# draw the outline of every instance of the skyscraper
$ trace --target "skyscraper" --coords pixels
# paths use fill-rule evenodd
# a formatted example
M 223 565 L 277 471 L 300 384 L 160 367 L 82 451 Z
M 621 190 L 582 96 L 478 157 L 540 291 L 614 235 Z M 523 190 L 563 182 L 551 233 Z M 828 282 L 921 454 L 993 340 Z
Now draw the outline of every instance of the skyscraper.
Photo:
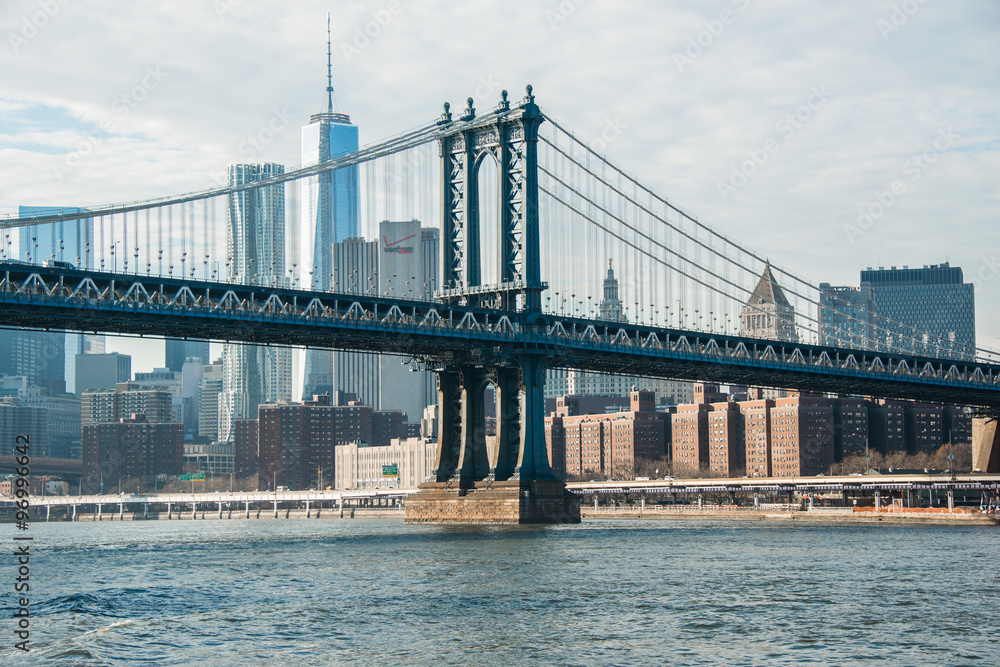
M 603 284 L 603 299 L 599 305 L 599 319 L 617 322 L 624 322 L 622 304 L 619 298 L 619 282 L 615 277 L 610 259 L 609 266 L 607 274 Z
M 132 376 L 131 365 L 131 356 L 114 352 L 110 353 L 77 355 L 75 359 L 76 371 L 75 375 L 77 380 L 73 391 L 78 395 L 82 395 L 87 389 L 106 389 L 113 390 L 118 383 L 130 381 Z
M 301 208 L 302 236 L 301 278 L 303 284 L 319 290 L 331 290 L 334 282 L 334 245 L 358 236 L 359 191 L 357 166 L 350 166 L 303 180 Z M 327 111 L 311 115 L 309 124 L 302 128 L 302 165 L 316 164 L 357 151 L 359 146 L 358 128 L 351 123 L 349 115 L 339 112 L 336 108 L 333 92 L 328 15 L 328 64 Z M 332 365 L 331 352 L 324 350 L 307 350 L 304 377 L 304 397 L 333 391 Z
M 330 365 L 330 380 L 332 391 L 337 390 L 355 394 L 360 401 L 375 408 L 380 408 L 379 356 L 373 353 L 309 350 L 307 355 L 315 364 L 326 363 Z M 378 293 L 378 244 L 374 241 L 367 241 L 361 238 L 352 238 L 334 245 L 334 267 L 333 290 L 340 293 L 364 295 L 374 295 Z M 306 390 L 310 386 L 307 377 Z M 316 383 L 316 387 L 324 386 Z
M 418 220 L 401 222 L 381 221 L 379 227 L 378 251 L 379 255 L 379 293 L 394 298 L 429 299 L 437 285 L 438 230 L 431 229 L 422 230 Z M 432 374 L 412 368 L 406 363 L 408 358 L 383 353 L 380 357 L 380 401 L 377 407 L 381 410 L 403 410 L 410 421 L 419 421 L 426 406 L 436 401 L 434 379 Z
M 68 393 L 76 393 L 76 355 L 104 354 L 106 349 L 106 340 L 104 334 L 67 333 L 65 343 L 65 386 Z
M 832 286 L 828 283 L 820 283 L 819 328 L 820 344 L 859 349 L 875 349 L 884 337 L 879 335 L 880 329 L 877 320 L 877 308 L 875 304 L 873 290 L 870 284 L 864 283 L 857 288 L 848 286 Z
M 165 366 L 171 371 L 177 372 L 182 370 L 187 358 L 199 358 L 204 365 L 211 362 L 210 356 L 209 341 L 171 339 L 165 339 Z
M 900 269 L 868 268 L 860 273 L 861 284 L 870 283 L 874 292 L 874 302 L 890 336 L 888 343 L 893 349 L 929 356 L 950 356 L 958 358 L 973 358 L 975 346 L 975 305 L 974 284 L 963 282 L 963 273 L 961 267 L 952 267 L 947 262 L 915 269 L 904 266 Z
M 92 218 L 69 220 L 24 227 L 18 230 L 18 258 L 25 261 L 31 261 L 39 264 L 46 260 L 60 261 L 84 268 L 92 268 L 94 252 L 94 224 Z M 19 217 L 29 217 L 41 215 L 68 214 L 76 214 L 86 212 L 84 208 L 36 206 L 19 206 Z M 14 230 L 7 230 L 8 234 Z
M 0 329 L 0 375 L 26 376 L 29 385 L 43 387 L 52 394 L 61 394 L 65 392 L 65 334 L 32 330 Z
M 216 440 L 218 439 L 218 418 L 219 398 L 223 390 L 223 365 L 221 359 L 212 363 L 204 365 L 203 375 L 199 387 L 199 408 L 198 435 Z
M 244 191 L 229 195 L 227 237 L 229 254 L 228 279 L 233 282 L 262 285 L 286 285 L 285 270 L 285 207 L 284 184 L 279 184 Z M 223 351 L 223 390 L 219 398 L 219 441 L 231 440 L 234 419 L 255 418 L 260 403 L 291 400 L 291 350 L 287 348 L 227 343 Z M 229 167 L 229 185 L 234 186 L 267 179 L 284 173 L 283 165 L 268 163 L 233 165 Z
M 439 241 L 438 229 L 421 227 L 418 220 L 399 222 L 381 221 L 379 240 L 349 239 L 334 246 L 333 289 L 338 292 L 420 299 L 429 298 L 437 288 Z M 379 410 L 401 410 L 407 413 L 408 419 L 415 422 L 420 419 L 424 408 L 435 401 L 433 377 L 427 372 L 412 372 L 404 357 L 397 355 L 333 351 L 331 381 L 334 389 L 356 394 L 361 401 Z

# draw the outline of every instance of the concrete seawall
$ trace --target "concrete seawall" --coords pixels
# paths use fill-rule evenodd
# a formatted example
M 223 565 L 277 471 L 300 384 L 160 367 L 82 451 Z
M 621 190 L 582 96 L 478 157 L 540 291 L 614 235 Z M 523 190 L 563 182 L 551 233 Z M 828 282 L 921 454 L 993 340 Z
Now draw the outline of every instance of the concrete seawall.
M 959 512 L 954 513 L 936 512 L 853 512 L 851 508 L 817 509 L 806 511 L 779 511 L 740 509 L 727 510 L 705 509 L 666 510 L 650 506 L 642 510 L 635 508 L 605 508 L 595 509 L 584 506 L 581 510 L 583 520 L 710 520 L 743 521 L 784 521 L 802 523 L 855 523 L 896 525 L 919 524 L 975 525 L 1000 526 L 1000 515 Z
M 875 512 L 854 512 L 849 508 L 816 509 L 809 511 L 785 511 L 744 509 L 720 510 L 715 508 L 674 510 L 655 507 L 637 508 L 599 508 L 583 506 L 581 510 L 582 521 L 613 521 L 626 520 L 729 521 L 752 522 L 775 521 L 802 523 L 910 525 L 967 525 L 1000 526 L 1000 514 L 967 513 Z M 223 511 L 221 517 L 217 510 L 199 510 L 193 518 L 190 511 L 172 513 L 169 520 L 165 512 L 150 512 L 145 516 L 141 513 L 127 512 L 123 514 L 104 512 L 99 516 L 90 512 L 78 514 L 76 521 L 89 522 L 161 520 L 185 521 L 198 520 L 272 520 L 276 519 L 273 509 L 268 508 L 258 511 L 252 510 L 247 518 L 246 511 Z M 325 508 L 320 511 L 299 509 L 286 510 L 279 509 L 277 519 L 303 520 L 320 518 L 325 519 L 380 518 L 401 520 L 405 514 L 403 508 L 345 508 L 342 517 L 339 508 Z M 69 521 L 66 517 L 53 515 L 51 521 Z M 35 522 L 45 522 L 44 517 L 39 517 Z

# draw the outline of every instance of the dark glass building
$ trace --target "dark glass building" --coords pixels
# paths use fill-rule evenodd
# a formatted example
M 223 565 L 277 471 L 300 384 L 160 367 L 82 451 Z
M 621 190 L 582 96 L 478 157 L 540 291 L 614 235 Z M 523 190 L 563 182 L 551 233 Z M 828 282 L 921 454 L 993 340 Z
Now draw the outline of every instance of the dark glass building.
M 173 339 L 165 339 L 165 365 L 170 371 L 179 372 L 183 370 L 184 363 L 187 358 L 199 358 L 203 364 L 211 363 L 209 347 L 209 342 L 205 341 Z
M 975 356 L 975 311 L 974 284 L 964 282 L 961 267 L 951 267 L 947 262 L 942 264 L 913 268 L 866 269 L 861 272 L 860 282 L 871 286 L 880 325 L 884 324 L 887 330 L 887 343 L 890 348 L 921 355 L 970 359 Z

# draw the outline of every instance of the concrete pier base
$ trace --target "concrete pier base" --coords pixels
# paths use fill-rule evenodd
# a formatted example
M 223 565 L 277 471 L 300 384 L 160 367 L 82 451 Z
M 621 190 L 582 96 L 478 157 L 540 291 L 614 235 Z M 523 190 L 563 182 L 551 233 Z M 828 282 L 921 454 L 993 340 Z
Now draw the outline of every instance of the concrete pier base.
M 578 497 L 568 492 L 561 481 L 532 481 L 510 480 L 502 482 L 477 482 L 470 488 L 461 489 L 449 482 L 427 482 L 419 486 L 420 490 L 406 499 L 405 522 L 409 524 L 466 524 L 505 525 L 539 523 L 580 523 L 580 507 Z
M 986 422 L 984 427 L 981 441 L 978 443 L 973 442 L 974 447 L 978 446 L 979 450 L 976 459 L 976 467 L 980 470 L 987 473 L 1000 473 L 1000 433 L 998 433 L 998 424 L 997 420 L 991 420 Z

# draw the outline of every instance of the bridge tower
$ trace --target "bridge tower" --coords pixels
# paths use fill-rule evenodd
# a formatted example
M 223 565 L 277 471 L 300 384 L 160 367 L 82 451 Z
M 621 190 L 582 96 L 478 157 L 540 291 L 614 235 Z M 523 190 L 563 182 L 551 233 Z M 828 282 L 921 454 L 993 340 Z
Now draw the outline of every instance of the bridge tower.
M 579 504 L 551 471 L 544 432 L 544 385 L 547 356 L 523 351 L 498 354 L 491 350 L 472 350 L 427 360 L 436 372 L 439 398 L 439 440 L 434 477 L 407 501 L 407 523 L 490 523 L 579 522 Z M 435 297 L 445 302 L 500 311 L 512 321 L 531 326 L 543 321 L 540 295 L 547 287 L 540 279 L 537 151 L 538 129 L 544 119 L 529 85 L 522 102 L 512 106 L 505 90 L 496 109 L 478 118 L 471 97 L 457 121 L 446 103 L 438 125 L 449 132 L 439 139 L 442 192 L 442 289 Z M 483 257 L 482 223 L 484 210 L 479 199 L 480 169 L 488 159 L 497 163 L 496 257 Z M 484 390 L 492 384 L 497 404 L 497 430 L 492 447 L 486 447 Z M 498 283 L 483 284 L 483 261 L 494 261 Z

